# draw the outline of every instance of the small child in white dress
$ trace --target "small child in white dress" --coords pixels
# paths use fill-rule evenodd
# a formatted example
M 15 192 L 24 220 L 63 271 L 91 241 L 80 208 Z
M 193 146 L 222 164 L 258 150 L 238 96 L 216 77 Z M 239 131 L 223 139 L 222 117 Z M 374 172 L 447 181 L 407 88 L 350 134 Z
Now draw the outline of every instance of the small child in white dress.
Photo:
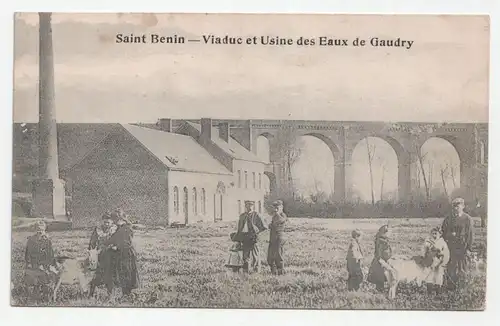
M 442 232 L 440 228 L 436 227 L 431 230 L 430 237 L 425 242 L 422 249 L 424 260 L 430 262 L 430 271 L 425 280 L 427 284 L 427 289 L 429 294 L 434 293 L 432 292 L 440 293 L 444 280 L 444 274 L 450 258 L 450 254 L 448 246 L 442 237 Z
M 233 272 L 238 273 L 243 266 L 243 252 L 242 243 L 234 240 L 235 238 L 236 233 L 231 233 L 230 237 L 233 242 L 233 244 L 229 250 L 229 257 L 225 266 L 228 268 L 230 268 Z

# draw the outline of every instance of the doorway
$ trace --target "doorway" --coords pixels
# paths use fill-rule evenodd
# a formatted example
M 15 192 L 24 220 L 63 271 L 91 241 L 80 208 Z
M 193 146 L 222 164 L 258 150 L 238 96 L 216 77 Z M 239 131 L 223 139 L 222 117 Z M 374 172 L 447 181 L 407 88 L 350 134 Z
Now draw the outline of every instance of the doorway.
M 217 221 L 221 221 L 223 216 L 223 199 L 222 194 L 215 194 L 214 197 L 214 216 L 215 216 L 214 220 Z
M 215 222 L 224 220 L 223 219 L 223 214 L 224 208 L 223 210 L 224 199 L 223 199 L 225 192 L 225 186 L 223 182 L 219 182 L 216 189 L 216 193 L 214 195 L 214 220 Z

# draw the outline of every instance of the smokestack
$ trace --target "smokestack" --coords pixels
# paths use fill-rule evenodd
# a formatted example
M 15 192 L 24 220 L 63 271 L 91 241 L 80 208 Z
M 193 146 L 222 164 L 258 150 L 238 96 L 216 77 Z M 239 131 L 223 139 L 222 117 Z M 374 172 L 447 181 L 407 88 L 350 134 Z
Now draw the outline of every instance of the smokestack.
M 39 135 L 39 168 L 38 179 L 34 181 L 33 194 L 34 215 L 38 217 L 61 219 L 66 220 L 65 197 L 65 189 L 63 181 L 59 179 L 57 125 L 56 121 L 54 73 L 54 65 L 51 20 L 51 13 L 39 13 L 39 121 L 38 125 Z
M 46 179 L 58 179 L 59 177 L 57 138 L 57 130 L 55 106 L 54 73 L 51 20 L 51 13 L 39 13 L 39 178 Z
M 162 131 L 168 132 L 172 132 L 172 120 L 170 119 L 161 118 L 163 119 L 159 119 L 159 126 Z
M 219 135 L 221 139 L 228 143 L 230 138 L 230 130 L 229 123 L 227 122 L 221 122 L 219 125 Z
M 211 139 L 212 125 L 212 119 L 208 118 L 202 118 L 201 121 L 201 137 L 205 139 Z

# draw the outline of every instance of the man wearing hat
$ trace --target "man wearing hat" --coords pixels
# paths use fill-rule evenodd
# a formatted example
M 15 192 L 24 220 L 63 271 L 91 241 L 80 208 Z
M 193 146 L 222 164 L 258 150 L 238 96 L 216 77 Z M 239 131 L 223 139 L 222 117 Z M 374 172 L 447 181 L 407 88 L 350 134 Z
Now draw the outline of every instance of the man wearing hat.
M 467 263 L 467 256 L 470 252 L 473 241 L 473 220 L 468 214 L 464 212 L 465 204 L 464 199 L 460 198 L 455 198 L 452 202 L 452 214 L 443 220 L 442 228 L 443 238 L 447 243 L 450 253 L 450 260 L 447 266 L 448 282 L 448 287 L 452 289 L 458 285 L 460 279 L 466 271 Z
M 243 246 L 243 271 L 248 273 L 249 269 L 249 261 L 254 271 L 259 272 L 261 263 L 260 256 L 260 250 L 258 244 L 258 234 L 266 230 L 262 220 L 258 213 L 254 211 L 254 201 L 247 200 L 245 203 L 245 212 L 240 215 L 238 223 L 237 238 L 241 239 Z
M 272 203 L 274 211 L 272 221 L 269 225 L 270 233 L 270 238 L 269 243 L 267 260 L 269 265 L 271 269 L 271 273 L 275 275 L 277 274 L 280 275 L 284 274 L 284 268 L 283 249 L 285 240 L 284 237 L 284 231 L 285 225 L 287 221 L 287 217 L 283 210 L 283 203 L 280 199 Z

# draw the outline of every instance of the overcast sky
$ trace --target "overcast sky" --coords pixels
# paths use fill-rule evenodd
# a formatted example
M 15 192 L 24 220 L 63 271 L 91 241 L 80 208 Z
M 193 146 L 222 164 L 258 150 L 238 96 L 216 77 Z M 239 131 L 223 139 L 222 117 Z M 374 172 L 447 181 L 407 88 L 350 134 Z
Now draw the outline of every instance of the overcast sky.
M 357 16 L 232 15 L 74 14 L 53 14 L 53 23 L 57 119 L 63 122 L 142 122 L 155 121 L 159 118 L 231 118 L 333 120 L 488 122 L 489 20 L 483 17 Z M 264 35 L 297 38 L 301 36 L 309 38 L 324 36 L 349 39 L 378 37 L 382 39 L 401 39 L 414 41 L 411 49 L 395 48 L 359 48 L 204 45 L 200 43 L 176 44 L 115 44 L 114 40 L 117 33 L 138 35 L 156 33 L 166 36 L 175 34 L 189 38 L 198 38 L 209 34 L 247 37 Z M 37 86 L 38 74 L 38 15 L 22 14 L 17 17 L 15 24 L 15 99 L 14 118 L 16 122 L 36 122 L 38 114 Z M 317 187 L 330 194 L 333 186 L 333 157 L 318 139 L 306 139 L 302 157 L 294 169 L 295 178 L 306 196 Z M 377 152 L 382 159 L 374 162 L 374 186 L 377 199 L 384 172 L 384 192 L 392 192 L 397 189 L 397 159 L 391 147 L 379 138 Z M 369 172 L 365 147 L 361 142 L 353 158 L 354 188 L 365 200 L 370 198 Z M 435 176 L 439 175 L 441 165 L 450 160 L 453 166 L 459 167 L 458 157 L 452 147 L 445 147 L 442 142 L 432 140 L 427 144 L 429 151 L 438 153 L 431 168 Z
M 486 122 L 488 117 L 489 21 L 485 17 L 350 16 L 239 15 L 53 14 L 57 119 L 66 122 L 123 122 L 154 121 L 159 117 L 192 118 L 207 116 L 223 118 L 290 118 L 295 119 Z M 267 35 L 297 38 L 326 36 L 352 39 L 356 37 L 414 40 L 411 50 L 399 48 L 334 48 L 330 47 L 215 46 L 192 43 L 172 45 L 146 44 L 114 44 L 116 33 L 177 35 L 198 38 L 205 34 L 244 36 Z M 38 16 L 34 14 L 20 14 L 15 21 L 15 121 L 37 121 L 38 37 Z

